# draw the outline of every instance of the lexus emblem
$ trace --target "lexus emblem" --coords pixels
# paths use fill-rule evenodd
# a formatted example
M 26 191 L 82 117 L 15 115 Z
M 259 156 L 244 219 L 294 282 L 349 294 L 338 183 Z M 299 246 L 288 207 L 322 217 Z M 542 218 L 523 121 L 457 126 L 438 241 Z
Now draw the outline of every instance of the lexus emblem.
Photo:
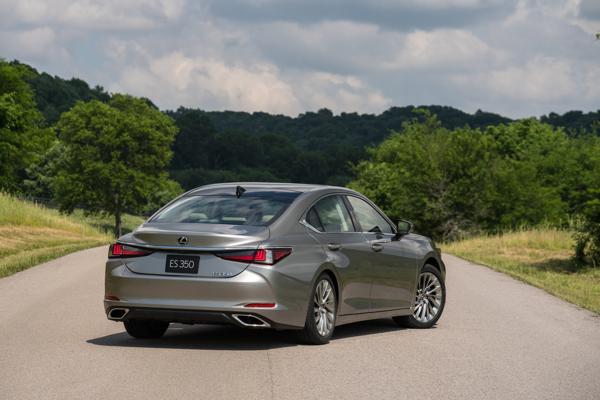
M 184 236 L 182 236 L 178 238 L 178 243 L 181 245 L 186 245 L 188 242 L 188 237 Z

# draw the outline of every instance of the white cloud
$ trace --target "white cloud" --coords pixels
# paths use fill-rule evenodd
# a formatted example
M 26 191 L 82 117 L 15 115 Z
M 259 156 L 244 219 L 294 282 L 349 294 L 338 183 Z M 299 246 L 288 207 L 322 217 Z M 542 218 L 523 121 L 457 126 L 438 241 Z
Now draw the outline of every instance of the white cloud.
M 62 28 L 72 28 L 106 30 L 133 30 L 154 28 L 164 23 L 175 20 L 182 14 L 185 4 L 184 0 L 130 0 L 126 1 L 116 0 L 81 0 L 77 1 L 65 0 L 57 0 L 50 2 L 42 0 L 21 0 L 17 1 L 3 0 L 0 4 L 4 15 L 3 20 L 8 23 L 18 21 L 28 24 L 58 24 Z
M 148 60 L 148 65 L 135 68 L 125 68 L 119 79 L 118 83 L 111 86 L 112 90 L 124 91 L 151 98 L 158 98 L 157 101 L 162 107 L 175 108 L 179 105 L 209 108 L 213 107 L 237 110 L 268 110 L 279 113 L 296 113 L 300 108 L 290 86 L 279 78 L 277 69 L 273 65 L 259 64 L 251 66 L 227 65 L 220 60 L 189 57 L 179 52 L 176 52 Z
M 325 107 L 337 113 L 342 112 L 357 111 L 379 113 L 391 106 L 391 100 L 383 95 L 381 91 L 369 87 L 363 82 L 355 76 L 347 76 L 335 74 L 316 72 L 300 77 L 302 84 L 296 87 L 296 91 L 299 95 L 305 110 L 314 110 Z
M 440 70 L 458 67 L 476 67 L 487 64 L 500 56 L 500 52 L 494 50 L 472 33 L 464 30 L 443 30 L 424 31 L 420 30 L 409 34 L 405 38 L 402 47 L 392 62 L 386 65 L 390 68 L 432 68 Z
M 262 62 L 231 65 L 217 59 L 209 59 L 190 57 L 178 51 L 161 57 L 149 58 L 145 66 L 124 69 L 117 82 L 109 87 L 110 90 L 129 92 L 139 96 L 144 96 L 158 100 L 158 104 L 166 108 L 175 108 L 180 105 L 213 109 L 226 109 L 250 111 L 263 110 L 275 113 L 294 115 L 310 109 L 328 107 L 335 111 L 365 110 L 381 112 L 391 102 L 379 91 L 368 88 L 357 77 L 323 73 L 311 73 L 291 76 L 282 74 L 274 65 Z
M 596 103 L 598 105 L 597 109 L 600 109 L 600 65 L 596 64 L 590 64 L 586 66 L 584 74 L 584 82 L 583 89 L 581 93 L 586 99 Z
M 17 57 L 22 60 L 32 60 L 36 62 L 50 60 L 62 60 L 64 63 L 70 61 L 70 55 L 66 48 L 60 42 L 56 33 L 51 27 L 37 27 L 37 28 L 15 31 L 0 31 L 0 46 L 3 50 L 4 54 L 8 53 L 13 57 Z
M 25 54 L 42 54 L 50 50 L 55 44 L 56 35 L 52 29 L 47 27 L 41 27 L 19 32 L 14 35 L 14 45 L 21 49 Z
M 571 96 L 576 94 L 577 89 L 571 75 L 572 75 L 571 67 L 568 61 L 539 57 L 530 61 L 523 66 L 514 66 L 501 70 L 493 71 L 488 74 L 484 74 L 484 79 L 488 81 L 489 88 L 495 92 L 514 100 L 537 101 L 552 101 L 567 96 Z
M 462 92 L 473 93 L 475 99 L 468 99 L 474 107 L 484 99 L 494 105 L 492 109 L 498 112 L 506 113 L 510 115 L 527 116 L 542 113 L 547 113 L 560 107 L 559 112 L 577 108 L 573 104 L 590 102 L 598 104 L 600 97 L 600 91 L 596 89 L 598 80 L 600 76 L 600 68 L 590 65 L 582 70 L 576 69 L 568 60 L 543 57 L 535 57 L 523 64 L 471 75 L 456 75 L 452 80 Z
M 422 104 L 444 104 L 472 111 L 480 108 L 514 117 L 573 109 L 597 109 L 600 102 L 600 42 L 595 42 L 590 32 L 600 30 L 600 9 L 596 0 L 457 0 L 361 1 L 357 0 L 303 1 L 243 0 L 194 2 L 182 0 L 54 0 L 0 0 L 0 56 L 30 62 L 37 69 L 68 78 L 74 75 L 111 89 L 148 97 L 163 108 L 175 108 L 180 105 L 210 109 L 233 109 L 294 114 L 323 107 L 339 111 L 379 112 L 391 105 Z

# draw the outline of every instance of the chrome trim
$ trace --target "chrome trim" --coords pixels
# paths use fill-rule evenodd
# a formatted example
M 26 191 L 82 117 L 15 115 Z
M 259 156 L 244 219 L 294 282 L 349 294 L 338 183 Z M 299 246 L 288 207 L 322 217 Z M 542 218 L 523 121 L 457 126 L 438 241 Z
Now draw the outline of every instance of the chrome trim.
M 270 324 L 265 321 L 261 318 L 255 315 L 251 314 L 232 314 L 231 316 L 239 323 L 243 326 L 253 328 L 269 328 Z M 262 324 L 250 324 L 246 323 L 239 319 L 239 317 L 248 317 L 253 318 L 258 320 Z
M 367 198 L 363 196 L 358 193 L 350 191 L 335 191 L 337 192 L 328 193 L 321 196 L 311 203 L 302 214 L 301 218 L 299 219 L 299 223 L 309 228 L 313 231 L 320 234 L 329 233 L 366 233 L 371 234 L 374 232 L 362 231 L 340 232 L 322 232 L 318 230 L 311 225 L 306 221 L 306 217 L 308 213 L 315 204 L 326 197 L 331 196 L 337 195 L 342 196 L 352 196 L 360 199 L 364 201 L 368 204 L 372 206 L 378 214 L 384 218 L 392 228 L 393 232 L 392 235 L 397 235 L 397 229 L 396 225 L 391 220 L 383 211 Z M 349 209 L 348 212 L 352 212 Z
M 325 233 L 318 230 L 307 222 L 304 218 L 304 217 L 298 222 L 301 224 L 310 229 L 314 232 L 319 233 Z M 355 232 L 338 232 L 341 233 L 357 233 Z
M 129 312 L 129 310 L 128 308 L 116 307 L 110 310 L 107 316 L 108 318 L 109 319 L 115 321 L 119 321 L 123 319 Z M 116 317 L 112 317 L 112 313 L 118 310 L 123 310 L 124 312 L 124 313 L 121 317 L 117 318 Z
M 240 246 L 218 247 L 182 247 L 181 245 L 177 246 L 148 245 L 146 244 L 131 243 L 122 241 L 118 241 L 116 242 L 125 245 L 147 249 L 163 250 L 186 251 L 184 252 L 193 251 L 202 251 L 206 252 L 225 251 L 250 250 L 255 250 L 259 247 L 255 246 Z

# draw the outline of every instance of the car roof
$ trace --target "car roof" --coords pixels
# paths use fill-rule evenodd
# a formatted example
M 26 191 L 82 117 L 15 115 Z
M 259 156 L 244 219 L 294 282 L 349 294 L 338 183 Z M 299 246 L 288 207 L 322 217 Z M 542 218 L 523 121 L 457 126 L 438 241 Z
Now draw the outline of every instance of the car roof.
M 254 191 L 278 191 L 297 192 L 302 193 L 316 191 L 321 191 L 325 189 L 340 190 L 351 192 L 353 192 L 351 189 L 335 186 L 312 184 L 268 182 L 229 182 L 227 183 L 221 183 L 202 186 L 191 190 L 187 194 L 214 194 L 232 191 L 235 191 L 236 186 L 240 186 L 247 190 Z

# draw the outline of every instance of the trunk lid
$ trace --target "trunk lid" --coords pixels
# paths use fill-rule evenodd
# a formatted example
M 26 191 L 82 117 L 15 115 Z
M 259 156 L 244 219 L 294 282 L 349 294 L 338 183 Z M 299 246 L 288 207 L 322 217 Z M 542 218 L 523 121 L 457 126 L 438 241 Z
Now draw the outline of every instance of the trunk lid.
M 148 256 L 132 258 L 125 261 L 128 268 L 134 272 L 138 273 L 158 275 L 178 275 L 192 277 L 226 278 L 234 276 L 242 272 L 250 264 L 221 259 L 213 254 L 218 251 L 245 249 L 256 249 L 262 241 L 269 239 L 269 229 L 264 226 L 256 226 L 186 223 L 147 223 L 139 227 L 136 231 L 121 238 L 121 242 L 155 251 Z M 166 267 L 168 255 L 194 256 L 198 258 L 198 272 L 193 274 L 168 272 Z M 183 237 L 187 238 L 186 243 L 181 243 Z
M 157 248 L 172 247 L 184 249 L 189 248 L 225 248 L 241 246 L 252 246 L 267 239 L 269 235 L 268 227 L 262 226 L 210 224 L 187 223 L 146 223 L 132 233 L 130 243 Z M 187 237 L 187 243 L 183 245 L 178 242 L 181 237 Z

